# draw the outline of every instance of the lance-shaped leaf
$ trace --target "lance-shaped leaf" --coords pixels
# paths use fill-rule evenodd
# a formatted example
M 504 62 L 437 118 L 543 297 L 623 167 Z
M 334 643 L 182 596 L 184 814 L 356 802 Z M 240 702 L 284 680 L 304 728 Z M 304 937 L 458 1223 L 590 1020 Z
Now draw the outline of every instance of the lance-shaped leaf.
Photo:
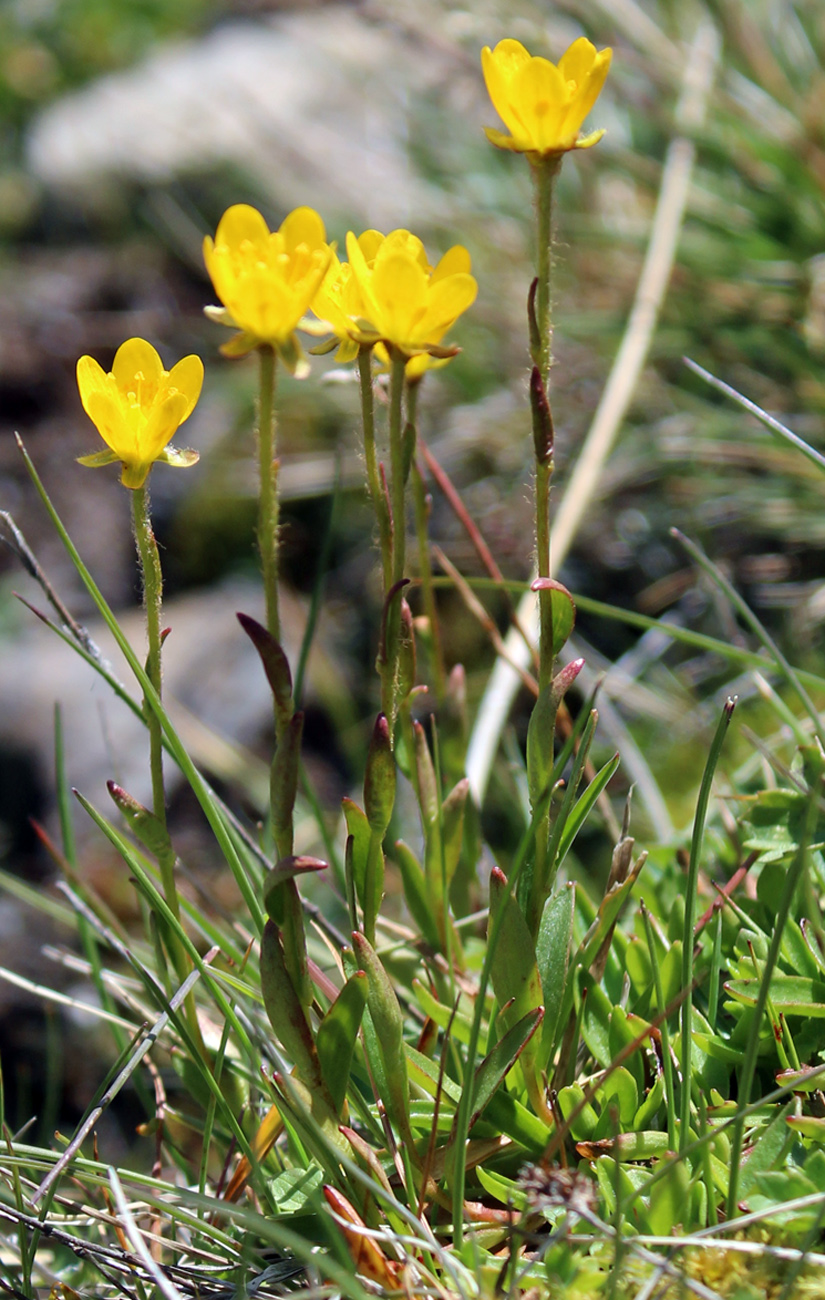
M 535 365 L 540 365 L 542 357 L 542 332 L 539 326 L 536 311 L 536 298 L 539 285 L 539 277 L 535 276 L 532 281 L 528 291 L 527 306 L 528 325 L 531 357 Z
M 598 1090 L 596 1096 L 601 1112 L 598 1127 L 592 1136 L 595 1140 L 605 1136 L 612 1136 L 615 1132 L 615 1122 L 617 1114 L 620 1128 L 624 1129 L 632 1127 L 638 1109 L 639 1087 L 633 1075 L 624 1067 L 620 1066 L 612 1071 Z
M 538 366 L 534 365 L 531 372 L 530 383 L 530 396 L 535 459 L 538 465 L 548 465 L 552 463 L 554 447 L 554 429 L 551 410 L 545 386 Z
M 498 867 L 493 867 L 490 881 L 490 924 L 502 908 L 491 972 L 492 983 L 500 1007 L 510 1004 L 508 1021 L 513 1024 L 542 1004 L 542 989 L 536 959 L 535 947 L 524 917 L 504 875 Z
M 395 607 L 400 598 L 404 588 L 410 583 L 410 578 L 402 578 L 391 587 L 385 598 L 383 609 L 377 661 L 378 673 L 383 673 L 386 669 L 389 662 L 387 653 L 388 635 L 393 623 Z M 380 470 L 388 514 L 391 519 L 391 508 L 387 483 L 384 468 L 382 463 Z
M 465 807 L 469 790 L 469 782 L 467 778 L 462 778 L 444 799 L 441 812 L 441 829 L 444 863 L 444 871 L 448 890 L 459 863 L 463 840 Z
M 627 900 L 646 860 L 647 855 L 643 853 L 637 860 L 624 881 L 615 884 L 610 888 L 601 901 L 596 917 L 584 937 L 576 955 L 576 964 L 587 970 L 595 959 L 606 937 L 612 929 L 622 908 Z
M 304 717 L 303 711 L 293 715 L 280 737 L 271 767 L 270 786 L 273 835 L 280 852 L 282 845 L 289 845 L 285 857 L 291 854 L 292 820 L 300 767 L 300 754 Z
M 361 1167 L 370 1174 L 377 1184 L 384 1189 L 388 1196 L 393 1196 L 391 1185 L 383 1166 L 374 1149 L 363 1137 L 350 1127 L 342 1124 L 340 1131 L 350 1144 Z
M 284 1129 L 283 1119 L 277 1107 L 273 1105 L 269 1109 L 254 1134 L 251 1143 L 252 1153 L 257 1164 L 263 1161 Z M 246 1186 L 252 1173 L 253 1165 L 248 1156 L 244 1155 L 239 1162 L 223 1193 L 223 1199 L 232 1202 L 238 1199 Z
M 415 721 L 413 725 L 415 741 L 415 757 L 417 785 L 420 809 L 425 829 L 425 834 L 438 825 L 439 796 L 435 772 L 424 729 L 420 722 Z
M 547 790 L 554 770 L 554 741 L 556 718 L 560 703 L 566 691 L 578 675 L 584 665 L 584 659 L 576 659 L 562 669 L 548 686 L 541 691 L 534 706 L 528 727 L 526 754 L 528 783 L 531 807 L 535 808 Z
M 548 1137 L 548 1126 L 505 1089 L 498 1089 L 487 1104 L 485 1119 L 501 1133 L 505 1134 L 526 1149 L 531 1155 L 538 1156 L 546 1149 Z M 447 1098 L 452 1106 L 457 1106 L 461 1098 L 463 1088 L 443 1074 L 438 1063 L 421 1054 L 416 1048 L 408 1045 L 406 1049 L 410 1081 L 434 1098 L 440 1094 L 442 1099 Z
M 417 667 L 415 636 L 412 613 L 408 602 L 402 598 L 400 609 L 400 622 L 397 651 L 398 655 L 398 698 L 401 703 L 407 698 L 416 685 Z
M 439 730 L 442 770 L 446 780 L 455 782 L 463 776 L 465 770 L 468 733 L 466 675 L 462 664 L 455 664 L 449 674 L 442 707 L 439 713 Z
M 155 856 L 169 848 L 170 843 L 167 829 L 159 819 L 111 779 L 107 784 L 108 792 L 127 822 L 134 835 L 147 850 Z
M 552 612 L 553 646 L 554 654 L 558 654 L 571 635 L 575 622 L 575 606 L 572 595 L 564 585 L 553 578 L 545 577 L 537 577 L 531 584 L 531 589 L 537 593 L 550 592 Z M 557 676 L 556 681 L 570 668 L 569 663 Z M 563 693 L 570 683 L 560 684 Z M 577 668 L 575 676 L 581 670 Z
M 808 796 L 792 789 L 763 790 L 748 801 L 743 821 L 743 847 L 759 852 L 762 860 L 766 862 L 781 860 L 796 853 L 805 838 L 804 830 L 808 804 Z M 825 849 L 825 817 L 820 816 L 807 843 L 808 852 Z
M 351 859 L 352 873 L 356 896 L 362 907 L 371 837 L 370 827 L 366 815 L 353 800 L 344 797 L 342 804 L 348 835 L 352 838 Z
M 311 1087 L 295 1073 L 285 1075 L 276 1072 L 272 1077 L 280 1107 L 287 1121 L 294 1125 L 299 1135 L 321 1164 L 331 1172 L 338 1165 L 333 1166 L 331 1158 L 335 1152 L 349 1158 L 349 1148 L 340 1131 L 339 1119 L 331 1103 L 327 1090 L 323 1087 Z M 325 1140 L 323 1146 L 318 1139 L 318 1130 Z
M 395 860 L 401 872 L 405 901 L 425 940 L 433 950 L 438 951 L 441 943 L 436 920 L 430 907 L 423 868 L 409 846 L 402 841 L 397 841 L 395 847 Z
M 316 1035 L 316 1045 L 321 1071 L 334 1105 L 338 1114 L 342 1112 L 350 1075 L 354 1050 L 368 996 L 368 982 L 366 974 L 361 970 L 349 978 L 320 1023 Z
M 608 1155 L 620 1161 L 638 1161 L 649 1160 L 665 1155 L 668 1151 L 668 1137 L 667 1132 L 649 1131 L 621 1133 L 615 1137 L 592 1141 L 584 1141 L 576 1143 L 576 1150 L 584 1159 L 595 1160 L 600 1156 Z
M 364 806 L 367 819 L 373 834 L 383 839 L 390 821 L 395 800 L 396 770 L 388 721 L 384 713 L 379 713 L 374 727 L 367 757 L 364 784 Z
M 571 882 L 556 891 L 548 900 L 544 908 L 536 940 L 536 958 L 542 986 L 542 995 L 545 1012 L 542 1028 L 541 1052 L 544 1069 L 551 1058 L 555 1044 L 555 1037 L 568 974 L 575 905 L 575 887 Z
M 375 1240 L 368 1234 L 364 1221 L 346 1197 L 331 1186 L 325 1185 L 323 1190 L 326 1201 L 335 1215 L 335 1221 L 346 1241 L 356 1273 L 376 1283 L 386 1291 L 401 1290 L 403 1277 L 401 1265 L 396 1261 L 389 1259 Z
M 668 1236 L 672 1234 L 678 1225 L 689 1225 L 691 1214 L 690 1206 L 691 1172 L 687 1160 L 674 1163 L 651 1187 L 647 1219 L 650 1231 L 657 1235 Z
M 264 883 L 264 905 L 269 916 L 277 925 L 282 926 L 284 922 L 283 900 L 284 892 L 280 887 L 289 881 L 293 881 L 300 875 L 317 872 L 325 869 L 329 866 L 324 860 L 305 855 L 294 855 L 280 860 L 267 874 Z
M 527 1014 L 508 1030 L 478 1066 L 474 1074 L 472 1106 L 468 1129 L 472 1126 L 494 1098 L 503 1084 L 506 1076 L 515 1064 L 540 1025 L 544 1011 L 539 1007 Z
M 557 1096 L 559 1110 L 575 1141 L 589 1139 L 596 1129 L 599 1117 L 594 1107 L 585 1098 L 585 1091 L 579 1083 L 573 1083 L 560 1089 Z
M 579 971 L 579 982 L 583 1004 L 583 1012 L 581 1028 L 582 1036 L 588 1048 L 599 1064 L 606 1068 L 612 1063 L 612 1053 L 610 1042 L 610 1022 L 612 1003 L 600 985 L 596 983 L 586 971 Z
M 506 878 L 499 868 L 493 867 L 490 881 L 490 924 L 487 937 L 490 942 L 494 918 L 500 917 L 491 967 L 491 979 L 498 1003 L 503 1008 L 502 1017 L 509 1030 L 525 1016 L 542 1006 L 542 991 L 534 943 L 525 919 Z M 535 1040 L 530 1040 L 522 1053 L 520 1063 L 529 1097 L 538 1115 L 552 1123 L 540 1077 L 540 1050 Z
M 460 1000 L 458 1013 L 451 1007 L 439 1001 L 431 989 L 418 978 L 412 980 L 412 992 L 427 1017 L 442 1029 L 449 1029 L 451 1038 L 460 1043 L 467 1044 L 470 1040 L 472 1025 L 471 1015 L 465 1005 L 462 1013 Z
M 260 963 L 261 985 L 265 1008 L 275 1034 L 284 1051 L 296 1067 L 299 1075 L 310 1089 L 319 1089 L 326 1094 L 312 1032 L 303 1005 L 290 976 L 285 962 L 280 933 L 273 921 L 267 921 L 262 935 Z
M 805 977 L 774 974 L 770 982 L 769 997 L 777 1012 L 781 1012 L 788 1016 L 801 1016 L 807 1018 L 825 1018 L 825 982 Z M 756 1006 L 761 981 L 755 979 L 729 980 L 724 985 L 725 992 L 736 1001 L 746 1006 Z
M 384 1099 L 390 1115 L 406 1142 L 410 1140 L 409 1116 L 409 1088 L 403 1039 L 403 1014 L 388 976 L 377 954 L 363 934 L 355 932 L 352 937 L 355 957 L 360 967 L 367 975 L 369 987 L 367 1006 L 384 1067 L 388 1093 Z
M 241 626 L 253 643 L 261 659 L 265 674 L 272 690 L 279 732 L 289 724 L 293 714 L 292 677 L 287 657 L 280 643 L 265 627 L 249 616 L 238 612 L 237 617 Z
M 577 835 L 584 824 L 598 799 L 619 766 L 620 756 L 617 752 L 599 771 L 566 817 L 558 848 L 558 864 L 561 864 L 569 851 Z
M 825 1073 L 821 1064 L 817 1066 L 806 1066 L 797 1068 L 789 1068 L 778 1071 L 775 1077 L 778 1086 L 791 1086 L 795 1092 L 809 1093 L 821 1090 L 825 1084 Z

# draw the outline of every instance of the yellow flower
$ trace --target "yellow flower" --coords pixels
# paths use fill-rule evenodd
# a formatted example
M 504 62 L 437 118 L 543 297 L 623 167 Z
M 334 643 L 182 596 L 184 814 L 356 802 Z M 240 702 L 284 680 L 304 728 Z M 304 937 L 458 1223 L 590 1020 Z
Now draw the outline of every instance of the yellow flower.
M 202 361 L 195 355 L 186 356 L 167 373 L 155 348 L 142 338 L 132 338 L 121 345 L 115 356 L 111 373 L 107 374 L 93 357 L 85 355 L 77 362 L 77 379 L 82 405 L 109 449 L 79 458 L 81 464 L 94 468 L 120 461 L 122 465 L 121 481 L 127 488 L 136 489 L 143 485 L 153 463 L 159 461 L 178 467 L 187 467 L 198 461 L 198 454 L 192 450 L 171 448 L 168 444 L 180 425 L 189 417 L 200 396 L 204 371 Z
M 206 308 L 208 316 L 241 331 L 220 350 L 227 356 L 242 356 L 263 343 L 276 348 L 292 371 L 301 365 L 302 355 L 294 330 L 311 303 L 328 268 L 332 252 L 325 239 L 324 223 L 317 212 L 304 206 L 289 213 L 277 232 L 270 232 L 262 215 L 253 207 L 241 204 L 230 207 L 220 220 L 214 241 L 207 235 L 203 245 L 204 260 L 215 289 L 225 309 Z
M 488 139 L 499 148 L 546 157 L 595 144 L 605 134 L 602 129 L 580 138 L 580 128 L 599 95 L 609 70 L 612 54 L 610 49 L 599 51 L 583 36 L 572 44 L 556 65 L 541 57 L 532 57 L 519 41 L 511 39 L 501 40 L 493 50 L 485 46 L 481 56 L 484 78 L 493 105 L 511 133 L 507 135 L 493 128 L 485 128 Z
M 453 356 L 455 349 L 441 346 L 441 340 L 457 319 L 475 300 L 478 285 L 470 272 L 470 255 L 464 247 L 456 245 L 447 252 L 434 269 L 429 265 L 424 247 L 419 238 L 400 228 L 385 237 L 376 232 L 368 232 L 358 241 L 350 231 L 346 239 L 351 271 L 361 298 L 362 320 L 353 322 L 349 335 L 360 343 L 381 343 L 395 348 L 409 358 L 425 353 L 438 357 Z
M 311 350 L 316 351 L 331 351 L 336 339 L 339 344 L 335 359 L 342 363 L 354 360 L 358 353 L 359 345 L 352 333 L 357 331 L 357 323 L 364 318 L 364 304 L 361 292 L 350 263 L 341 261 L 333 251 L 327 272 L 311 304 L 311 308 L 320 323 L 311 325 L 311 333 L 333 333 L 335 337 L 331 345 Z M 358 237 L 358 245 L 369 267 L 373 264 L 377 249 L 384 238 L 379 232 L 368 230 Z M 310 322 L 302 322 L 301 329 L 310 328 Z

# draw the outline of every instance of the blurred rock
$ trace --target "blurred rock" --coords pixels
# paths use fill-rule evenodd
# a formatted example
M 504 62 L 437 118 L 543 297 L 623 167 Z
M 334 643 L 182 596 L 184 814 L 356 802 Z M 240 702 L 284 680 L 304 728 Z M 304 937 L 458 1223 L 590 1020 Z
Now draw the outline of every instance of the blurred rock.
M 55 187 L 80 188 L 113 174 L 148 183 L 166 180 L 180 173 L 228 162 L 248 169 L 280 205 L 309 204 L 359 215 L 378 228 L 392 228 L 409 210 L 419 221 L 436 218 L 444 211 L 446 196 L 413 172 L 405 152 L 409 94 L 449 82 L 455 61 L 447 46 L 427 46 L 425 58 L 398 28 L 371 22 L 355 9 L 337 3 L 323 8 L 279 14 L 267 20 L 223 23 L 201 39 L 164 47 L 139 66 L 107 77 L 54 103 L 35 120 L 28 142 L 29 165 L 40 180 Z
M 265 762 L 248 748 L 266 736 L 271 725 L 271 697 L 256 651 L 234 618 L 237 610 L 262 618 L 260 585 L 236 581 L 208 590 L 200 590 L 164 603 L 163 622 L 172 629 L 164 648 L 164 702 L 193 760 L 208 774 L 243 792 L 246 806 L 261 809 L 267 804 L 268 772 Z M 0 679 L 0 746 L 24 755 L 51 789 L 55 703 L 61 703 L 68 783 L 109 812 L 105 782 L 112 777 L 143 804 L 151 804 L 147 734 L 141 722 L 93 669 L 42 624 L 31 618 L 3 648 L 4 669 Z M 140 698 L 128 667 L 105 627 L 93 622 L 87 629 L 116 676 L 134 698 Z M 305 619 L 302 603 L 282 592 L 282 615 L 285 645 L 292 664 L 296 663 Z M 310 701 L 342 689 L 340 670 L 320 649 L 313 654 L 314 672 L 308 686 Z M 121 626 L 140 654 L 145 643 L 142 612 L 135 610 L 120 616 Z M 171 760 L 166 760 L 167 788 L 171 797 L 182 779 Z M 334 646 L 334 632 L 324 619 L 323 645 Z M 44 606 L 43 596 L 30 593 L 34 604 Z

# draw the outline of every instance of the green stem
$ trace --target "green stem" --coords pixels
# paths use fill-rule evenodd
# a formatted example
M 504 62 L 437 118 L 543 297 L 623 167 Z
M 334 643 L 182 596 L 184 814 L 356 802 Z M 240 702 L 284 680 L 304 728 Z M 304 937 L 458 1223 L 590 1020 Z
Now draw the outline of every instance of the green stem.
M 392 561 L 392 530 L 378 467 L 375 438 L 374 395 L 372 376 L 372 348 L 362 347 L 359 351 L 358 362 L 364 450 L 368 485 L 378 526 L 384 584 L 385 597 L 391 585 Z
M 151 524 L 148 490 L 145 484 L 132 492 L 133 523 L 142 576 L 148 647 L 146 674 L 150 684 L 160 701 L 162 687 L 162 646 L 161 623 L 162 599 L 162 572 L 157 544 Z M 150 765 L 154 814 L 163 829 L 163 842 L 157 853 L 164 900 L 176 922 L 180 924 L 181 918 L 175 875 L 175 853 L 168 833 L 163 768 L 163 732 L 160 718 L 144 693 L 143 709 L 150 740 Z M 191 972 L 191 963 L 178 934 L 158 917 L 178 978 L 183 981 Z M 205 1062 L 208 1058 L 198 1022 L 194 994 L 191 990 L 185 999 L 184 1010 L 193 1038 Z
M 560 155 L 539 160 L 532 168 L 536 194 L 537 232 L 537 260 L 536 267 L 538 283 L 536 297 L 536 319 L 539 335 L 538 353 L 533 355 L 534 363 L 538 366 L 545 388 L 549 393 L 549 378 L 552 359 L 551 280 L 552 268 L 552 215 L 554 182 L 560 166 Z
M 537 573 L 541 577 L 550 577 L 550 492 L 554 461 L 536 462 L 535 484 Z M 552 612 L 552 590 L 539 591 L 539 690 L 549 687 L 552 681 L 555 653 Z
M 262 344 L 258 350 L 260 359 L 258 425 L 259 492 L 258 541 L 261 559 L 265 601 L 267 629 L 276 640 L 280 640 L 280 627 L 278 581 L 278 553 L 279 507 L 278 483 L 279 463 L 276 454 L 276 430 L 275 401 L 277 356 L 273 348 Z
M 391 535 L 391 589 L 405 577 L 406 557 L 406 474 L 403 417 L 403 401 L 406 359 L 396 348 L 390 348 L 391 367 L 389 423 Z M 398 712 L 398 675 L 401 619 L 400 601 L 397 597 L 390 602 L 387 612 L 383 661 L 380 667 L 382 678 L 382 706 L 393 736 Z
M 146 670 L 149 681 L 160 699 L 162 683 L 161 658 L 162 639 L 161 634 L 162 573 L 158 549 L 151 525 L 147 486 L 132 490 L 133 521 L 142 577 L 147 630 L 148 650 Z M 165 900 L 176 919 L 181 919 L 175 879 L 175 857 L 167 829 L 163 760 L 162 726 L 158 717 L 144 698 L 144 710 L 150 741 L 150 765 L 154 816 L 163 825 L 166 843 L 158 855 L 158 860 Z
M 559 157 L 539 160 L 532 168 L 536 192 L 536 209 L 537 225 L 535 319 L 530 321 L 532 359 L 539 372 L 543 392 L 549 402 L 550 372 L 552 357 L 552 315 L 551 306 L 553 189 L 560 162 Z M 553 469 L 552 454 L 539 457 L 537 446 L 535 481 L 535 524 L 537 571 L 540 577 L 550 577 L 550 491 Z M 539 592 L 539 688 L 544 689 L 552 683 L 554 656 L 552 613 L 552 590 Z M 543 881 L 547 873 L 547 859 L 550 823 L 550 804 L 537 824 L 534 872 L 535 881 Z M 535 404 L 538 399 L 531 383 L 531 398 Z
M 686 993 L 681 1015 L 682 1020 L 681 1057 L 682 1084 L 680 1116 L 679 1149 L 683 1153 L 688 1145 L 692 1078 L 692 1030 L 694 951 L 694 937 L 698 873 L 706 819 L 713 779 L 736 701 L 734 696 L 726 701 L 710 750 L 701 782 L 694 823 L 685 893 L 685 913 L 682 958 L 682 986 Z
M 423 609 L 428 621 L 430 632 L 431 665 L 437 704 L 443 701 L 446 689 L 446 676 L 440 627 L 434 589 L 430 550 L 429 529 L 429 509 L 424 479 L 418 462 L 414 457 L 411 468 L 414 510 Z M 417 442 L 417 399 L 420 380 L 407 384 L 407 422 L 415 428 Z
M 390 486 L 391 496 L 393 531 L 392 564 L 392 584 L 398 583 L 405 575 L 406 559 L 406 530 L 405 525 L 406 503 L 403 436 L 402 401 L 405 384 L 405 371 L 406 359 L 397 349 L 391 348 L 391 366 L 389 428 L 391 482 Z

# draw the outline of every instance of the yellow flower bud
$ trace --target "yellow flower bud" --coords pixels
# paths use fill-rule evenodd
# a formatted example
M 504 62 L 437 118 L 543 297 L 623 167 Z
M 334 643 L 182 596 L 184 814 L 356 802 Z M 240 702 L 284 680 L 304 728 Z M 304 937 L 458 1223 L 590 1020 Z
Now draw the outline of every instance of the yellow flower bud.
M 159 461 L 179 467 L 187 467 L 197 462 L 198 454 L 192 450 L 171 448 L 168 444 L 180 425 L 189 417 L 200 396 L 204 370 L 200 358 L 194 355 L 186 356 L 167 373 L 155 348 L 144 339 L 134 338 L 123 343 L 116 353 L 111 372 L 107 374 L 91 356 L 82 356 L 77 363 L 77 379 L 82 405 L 109 449 L 79 458 L 79 463 L 93 468 L 120 461 L 122 468 L 121 482 L 131 490 L 142 487 L 153 463 Z
M 579 134 L 582 124 L 598 98 L 610 66 L 612 52 L 609 48 L 598 52 L 590 41 L 582 36 L 572 44 L 556 65 L 541 57 L 532 57 L 521 43 L 512 39 L 501 40 L 493 50 L 485 46 L 481 56 L 484 79 L 494 107 L 510 131 L 509 136 L 494 128 L 485 128 L 486 136 L 496 147 L 546 157 L 594 145 L 605 133 L 601 129 L 583 137 Z
M 275 347 L 291 370 L 297 369 L 303 359 L 294 331 L 308 309 L 329 267 L 332 251 L 325 238 L 324 224 L 318 213 L 307 207 L 297 208 L 286 217 L 279 230 L 271 233 L 262 215 L 251 206 L 240 204 L 229 207 L 219 222 L 214 241 L 207 235 L 202 248 L 207 271 L 225 310 L 207 308 L 207 315 L 241 331 L 221 349 L 225 355 L 242 356 L 264 343 Z

